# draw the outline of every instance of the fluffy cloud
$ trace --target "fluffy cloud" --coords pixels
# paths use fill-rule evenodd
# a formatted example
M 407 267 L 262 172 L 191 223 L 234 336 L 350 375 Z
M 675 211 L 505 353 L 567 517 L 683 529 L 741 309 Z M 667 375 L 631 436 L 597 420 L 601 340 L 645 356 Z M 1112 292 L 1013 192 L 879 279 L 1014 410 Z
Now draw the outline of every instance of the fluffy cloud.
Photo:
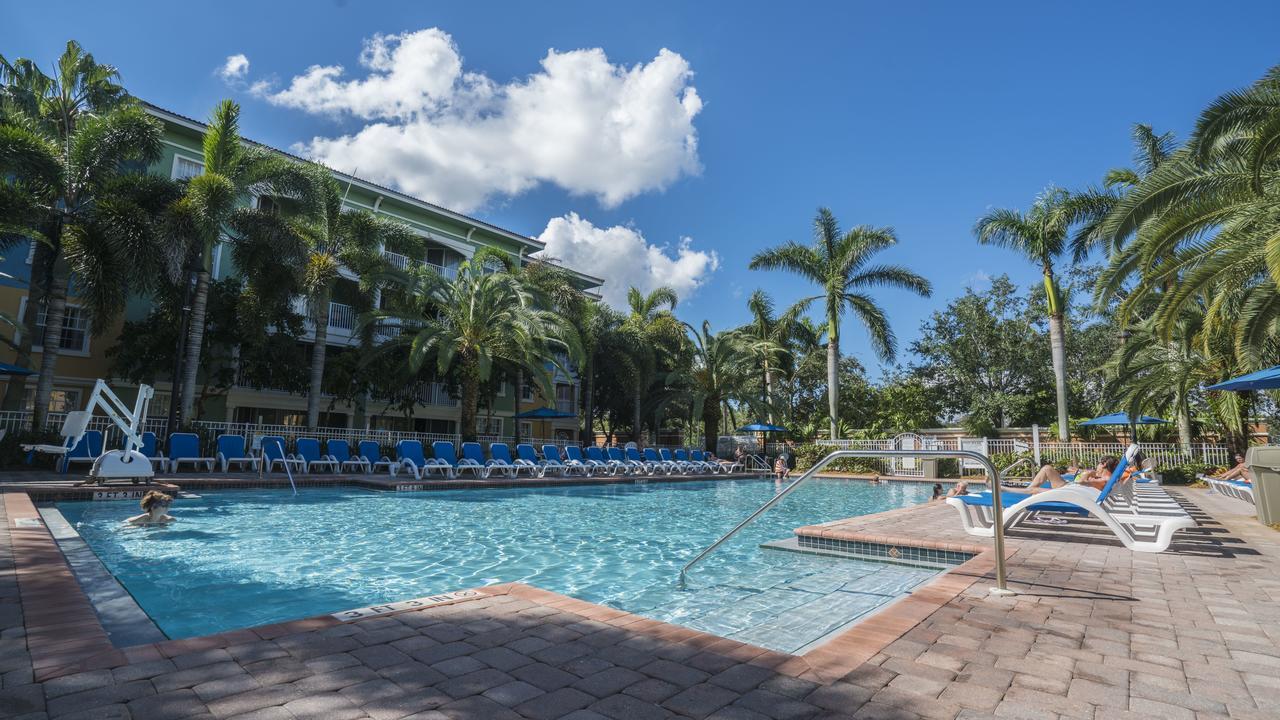
M 227 57 L 224 63 L 218 70 L 218 75 L 228 82 L 238 81 L 244 78 L 249 70 L 250 62 L 246 55 L 242 54 L 235 54 Z
M 719 264 L 718 254 L 694 249 L 690 238 L 684 236 L 674 248 L 649 244 L 636 228 L 621 226 L 600 228 L 575 213 L 551 219 L 538 239 L 547 245 L 542 255 L 560 260 L 565 265 L 604 279 L 603 297 L 606 302 L 617 308 L 625 307 L 628 287 L 635 286 L 646 293 L 664 285 L 673 288 L 681 298 L 686 298 L 706 281 Z
M 611 63 L 601 48 L 546 53 L 536 74 L 504 84 L 465 70 L 458 49 L 448 34 L 435 28 L 395 35 L 376 35 L 365 42 L 359 61 L 365 76 L 350 79 L 342 65 L 314 65 L 280 89 L 264 82 L 254 83 L 253 92 L 271 103 L 312 113 L 360 119 L 365 124 L 354 133 L 314 138 L 294 149 L 338 169 L 351 171 L 452 208 L 470 211 L 496 196 L 515 196 L 543 183 L 553 183 L 576 195 L 591 195 L 610 207 L 645 191 L 664 188 L 679 177 L 700 172 L 694 119 L 703 108 L 686 59 L 664 48 L 652 61 L 628 67 Z

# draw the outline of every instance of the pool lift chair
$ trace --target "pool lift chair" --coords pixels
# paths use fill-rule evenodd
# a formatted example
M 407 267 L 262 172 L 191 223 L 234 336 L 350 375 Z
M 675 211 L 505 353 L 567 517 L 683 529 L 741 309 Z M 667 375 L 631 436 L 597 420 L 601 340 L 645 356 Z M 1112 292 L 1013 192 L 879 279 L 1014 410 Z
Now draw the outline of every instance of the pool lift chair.
M 125 440 L 122 449 L 106 451 L 95 458 L 90 469 L 88 484 L 99 481 L 104 483 L 113 479 L 131 479 L 134 484 L 154 476 L 152 462 L 140 451 L 144 446 L 141 430 L 147 416 L 147 410 L 154 393 L 151 385 L 138 385 L 137 396 L 132 410 L 114 393 L 102 379 L 97 379 L 84 410 L 68 412 L 59 434 L 63 437 L 63 445 L 39 444 L 21 445 L 29 454 L 40 453 L 56 455 L 63 459 L 78 445 L 87 431 L 95 409 L 102 411 L 124 435 Z

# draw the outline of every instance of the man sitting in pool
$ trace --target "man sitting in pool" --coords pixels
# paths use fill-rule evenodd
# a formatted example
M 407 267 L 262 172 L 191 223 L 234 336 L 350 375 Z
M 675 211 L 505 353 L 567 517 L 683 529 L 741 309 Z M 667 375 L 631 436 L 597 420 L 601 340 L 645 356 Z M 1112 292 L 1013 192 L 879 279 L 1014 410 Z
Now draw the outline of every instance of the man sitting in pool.
M 164 493 L 152 490 L 146 493 L 140 501 L 141 508 L 144 512 L 139 515 L 128 518 L 125 522 L 135 525 L 144 525 L 163 524 L 171 522 L 176 519 L 166 513 L 174 498 Z
M 1082 470 L 1075 474 L 1074 484 L 1089 486 L 1101 490 L 1108 480 L 1118 464 L 1118 459 L 1112 456 L 1102 457 L 1095 468 Z M 1040 469 L 1025 492 L 1038 493 L 1068 485 L 1069 481 L 1065 479 L 1053 465 L 1047 464 Z M 1047 488 L 1043 486 L 1046 481 L 1050 484 Z

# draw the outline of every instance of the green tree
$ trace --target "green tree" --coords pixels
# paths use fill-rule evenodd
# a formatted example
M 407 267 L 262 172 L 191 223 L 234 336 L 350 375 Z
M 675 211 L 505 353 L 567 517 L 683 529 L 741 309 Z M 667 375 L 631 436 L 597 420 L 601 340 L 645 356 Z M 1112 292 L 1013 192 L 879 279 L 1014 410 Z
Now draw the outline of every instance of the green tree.
M 1075 195 L 1061 188 L 1051 187 L 1036 198 L 1028 212 L 1009 209 L 995 209 L 976 221 L 974 233 L 979 243 L 1004 247 L 1020 253 L 1042 271 L 1049 327 L 1049 337 L 1056 392 L 1059 440 L 1068 441 L 1068 394 L 1065 349 L 1065 306 L 1055 273 L 1055 264 L 1069 245 L 1071 228 L 1078 225 L 1093 226 L 1110 208 L 1110 200 L 1086 193 Z
M 187 181 L 183 197 L 170 208 L 174 265 L 183 268 L 182 281 L 185 285 L 188 271 L 195 273 L 183 374 L 179 381 L 181 423 L 193 419 L 195 392 L 200 365 L 213 260 L 217 244 L 227 237 L 234 241 L 255 238 L 254 243 L 241 243 L 240 252 L 252 251 L 255 246 L 269 245 L 287 260 L 300 254 L 299 240 L 290 233 L 285 219 L 270 204 L 245 206 L 245 200 L 255 195 L 289 199 L 301 216 L 320 212 L 311 173 L 304 165 L 274 151 L 244 143 L 239 134 L 240 106 L 227 99 L 216 105 L 203 139 L 203 172 Z M 240 268 L 275 272 L 277 280 L 284 280 L 288 267 L 270 267 L 283 264 L 281 256 L 267 257 L 262 265 L 237 263 Z M 276 289 L 274 283 L 258 286 L 264 292 Z M 238 237 L 228 235 L 234 227 Z
M 704 320 L 700 329 L 686 325 L 693 339 L 692 385 L 697 397 L 694 407 L 702 424 L 702 432 L 705 449 L 715 451 L 722 419 L 722 403 L 726 401 L 731 388 L 738 382 L 743 359 L 743 348 L 733 333 L 712 333 L 710 322 Z
M 874 256 L 899 242 L 892 228 L 879 228 L 863 225 L 842 233 L 836 219 L 828 208 L 820 208 L 814 221 L 814 243 L 809 246 L 791 242 L 756 254 L 750 264 L 751 269 L 785 270 L 799 275 L 820 287 L 823 293 L 801 299 L 792 309 L 799 315 L 815 302 L 823 301 L 828 341 L 827 370 L 829 429 L 832 439 L 838 436 L 839 361 L 840 324 L 845 311 L 852 312 L 866 327 L 874 352 L 883 360 L 892 362 L 896 352 L 896 338 L 883 309 L 868 291 L 878 287 L 896 287 L 927 297 L 932 291 L 929 281 L 904 267 L 895 265 L 868 265 Z
M 641 442 L 645 394 L 657 375 L 662 351 L 669 348 L 674 331 L 681 338 L 684 334 L 683 326 L 672 314 L 679 300 L 675 291 L 668 287 L 659 287 L 646 295 L 633 286 L 628 292 L 628 314 L 619 331 L 626 340 L 627 349 L 626 358 L 629 362 L 633 377 L 633 433 L 636 441 Z
M 764 290 L 755 290 L 748 300 L 748 310 L 751 317 L 750 322 L 734 331 L 737 340 L 745 353 L 760 369 L 760 395 L 762 411 L 755 414 L 773 424 L 776 404 L 775 383 L 780 377 L 785 377 L 792 364 L 791 344 L 797 331 L 795 313 L 787 312 L 779 316 L 775 313 L 773 299 Z
M 557 355 L 564 353 L 572 363 L 581 363 L 581 349 L 576 332 L 561 321 L 543 296 L 514 273 L 484 267 L 483 255 L 460 263 L 455 279 L 450 280 L 427 268 L 416 268 L 404 273 L 390 273 L 384 278 L 403 287 L 403 297 L 391 308 L 370 312 L 362 321 L 376 323 L 380 330 L 395 335 L 379 346 L 383 352 L 402 353 L 408 372 L 415 375 L 431 361 L 440 375 L 455 371 L 460 389 L 460 433 L 465 441 L 475 439 L 480 385 L 491 378 L 495 365 L 504 364 L 525 370 L 547 398 L 554 396 L 546 366 L 550 365 L 567 372 Z
M 157 216 L 172 190 L 164 182 L 147 176 L 137 169 L 159 157 L 161 128 L 124 93 L 115 67 L 100 64 L 72 40 L 59 59 L 53 76 L 45 75 L 30 59 L 0 60 L 0 238 L 11 246 L 20 236 L 37 240 L 18 362 L 29 363 L 40 312 L 45 319 L 33 414 L 33 429 L 43 428 L 61 346 L 69 283 L 75 272 L 76 290 L 98 333 L 122 310 L 128 289 L 146 290 L 161 271 L 155 259 L 162 256 Z M 9 383 L 16 399 L 16 383 Z

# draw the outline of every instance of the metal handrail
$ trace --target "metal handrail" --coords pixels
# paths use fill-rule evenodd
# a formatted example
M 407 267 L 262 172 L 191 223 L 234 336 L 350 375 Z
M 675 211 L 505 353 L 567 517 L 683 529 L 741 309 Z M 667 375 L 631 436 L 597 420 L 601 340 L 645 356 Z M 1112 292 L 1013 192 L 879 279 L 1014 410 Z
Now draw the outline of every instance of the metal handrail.
M 1001 483 L 1007 478 L 1009 472 L 1015 468 L 1023 464 L 1031 464 L 1033 459 L 1026 457 L 1021 457 L 1013 463 L 1002 470 L 1000 475 Z
M 748 525 L 818 473 L 823 468 L 834 460 L 848 458 L 940 458 L 967 459 L 981 463 L 991 480 L 993 520 L 995 525 L 994 546 L 996 557 L 996 585 L 992 592 L 998 594 L 1013 594 L 1006 586 L 1003 513 L 999 474 L 988 456 L 974 451 L 964 450 L 840 450 L 830 453 L 732 529 L 709 546 L 683 566 L 679 574 L 679 582 L 683 587 L 687 572 L 695 565 Z

